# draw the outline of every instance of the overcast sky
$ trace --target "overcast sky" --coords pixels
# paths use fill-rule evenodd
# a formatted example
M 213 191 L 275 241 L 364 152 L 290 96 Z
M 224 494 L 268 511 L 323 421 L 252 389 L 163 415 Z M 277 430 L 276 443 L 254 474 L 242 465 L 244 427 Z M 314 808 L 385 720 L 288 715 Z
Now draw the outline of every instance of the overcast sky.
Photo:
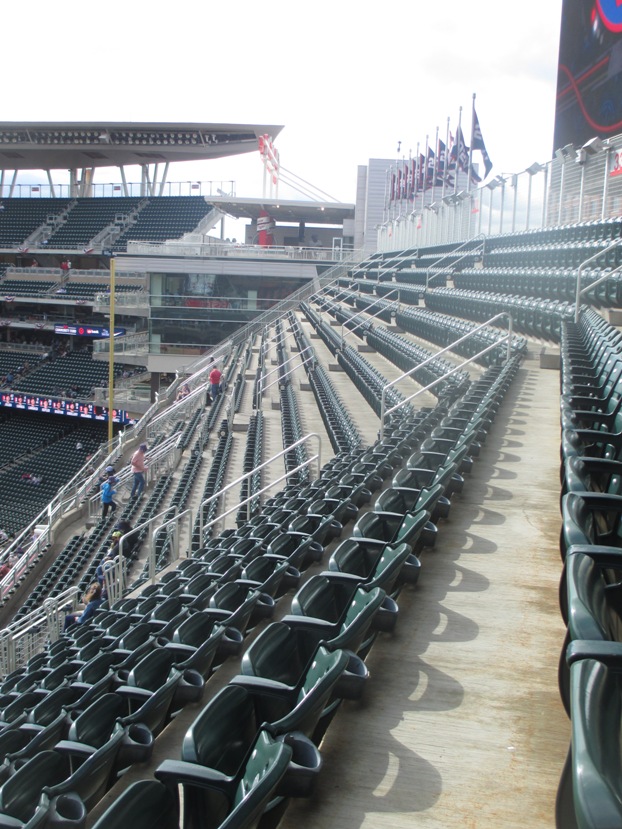
M 28 4 L 7 3 L 3 11 L 3 120 L 134 121 L 172 121 L 279 124 L 284 127 L 277 140 L 282 166 L 342 201 L 355 201 L 356 166 L 374 157 L 400 158 L 425 147 L 426 133 L 433 142 L 437 126 L 444 139 L 448 117 L 454 134 L 461 105 L 464 136 L 470 138 L 472 93 L 476 93 L 476 110 L 495 174 L 517 172 L 552 155 L 556 73 L 562 0 L 523 0 L 519 4 L 500 0 L 397 0 L 372 3 L 320 0 L 307 4 L 251 0 L 199 3 L 186 0 L 163 4 L 133 0 L 110 0 L 102 4 L 68 0 L 55 4 L 33 0 Z M 209 179 L 236 180 L 237 196 L 261 196 L 262 170 L 257 153 L 231 160 L 171 167 L 168 180 Z M 119 181 L 118 170 L 97 175 L 99 181 Z M 282 187 L 281 196 L 298 197 Z

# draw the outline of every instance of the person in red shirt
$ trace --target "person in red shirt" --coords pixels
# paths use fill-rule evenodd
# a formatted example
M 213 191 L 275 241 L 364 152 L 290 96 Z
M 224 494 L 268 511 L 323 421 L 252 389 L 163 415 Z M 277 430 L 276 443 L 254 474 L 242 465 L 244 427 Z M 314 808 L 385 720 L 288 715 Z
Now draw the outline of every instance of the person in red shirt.
M 209 378 L 210 385 L 210 389 L 211 397 L 214 402 L 218 396 L 220 392 L 220 385 L 222 377 L 221 371 L 215 366 L 210 373 Z

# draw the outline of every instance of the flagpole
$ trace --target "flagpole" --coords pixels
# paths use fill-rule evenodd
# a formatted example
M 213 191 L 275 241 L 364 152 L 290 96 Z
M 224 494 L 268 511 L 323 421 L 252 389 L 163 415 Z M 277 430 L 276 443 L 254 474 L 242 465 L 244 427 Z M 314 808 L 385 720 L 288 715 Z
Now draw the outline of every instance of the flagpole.
M 408 185 L 408 168 L 406 165 L 406 156 L 402 154 L 402 191 L 400 194 L 400 215 L 405 215 L 403 206 L 402 208 L 402 203 L 404 200 L 404 194 L 406 194 L 406 205 L 408 208 L 408 193 L 407 189 Z
M 420 142 L 418 141 L 416 146 L 415 167 L 415 185 L 413 205 L 413 209 L 416 209 L 416 203 L 417 199 L 420 176 Z
M 424 161 L 423 182 L 423 206 L 426 202 L 426 194 L 427 186 L 428 158 L 429 135 L 426 134 L 425 151 Z
M 443 168 L 443 178 L 441 198 L 444 198 L 446 194 L 446 182 L 448 174 L 449 168 L 449 155 L 450 151 L 449 144 L 449 130 L 450 118 L 447 117 L 446 135 L 445 148 L 445 154 Z
M 472 118 L 471 135 L 469 149 L 468 179 L 467 184 L 467 192 L 470 192 L 471 187 L 472 167 L 473 142 L 474 138 L 475 110 L 475 101 L 476 95 L 474 92 L 472 95 Z
M 435 149 L 436 155 L 434 159 L 433 169 L 432 190 L 432 202 L 436 201 L 435 200 L 435 192 L 437 171 L 438 157 L 438 148 L 439 128 L 437 125 L 435 136 Z
M 460 156 L 461 126 L 462 105 L 459 108 L 459 114 L 458 125 L 456 133 L 457 146 L 456 159 L 456 172 L 454 186 L 454 194 L 456 194 L 458 189 L 458 180 L 460 165 L 459 166 Z

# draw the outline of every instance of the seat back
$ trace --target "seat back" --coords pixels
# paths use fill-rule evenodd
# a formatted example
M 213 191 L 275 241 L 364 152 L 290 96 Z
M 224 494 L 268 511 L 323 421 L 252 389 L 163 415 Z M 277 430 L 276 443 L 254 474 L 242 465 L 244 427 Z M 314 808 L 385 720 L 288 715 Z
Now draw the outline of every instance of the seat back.
M 125 790 L 99 818 L 93 826 L 93 829 L 119 829 L 123 827 L 132 827 L 132 829 L 179 829 L 179 811 L 177 797 L 167 787 L 155 780 L 142 780 L 134 783 Z
M 0 788 L 0 812 L 26 823 L 33 817 L 39 802 L 39 796 L 44 786 L 53 786 L 61 782 L 65 777 L 65 764 L 59 761 L 59 755 L 53 751 L 44 751 L 32 758 L 15 772 Z
M 296 615 L 315 617 L 334 624 L 341 624 L 350 605 L 354 593 L 358 586 L 355 582 L 347 583 L 332 581 L 323 575 L 317 575 L 312 577 L 300 588 L 292 599 L 291 612 Z
M 237 774 L 255 739 L 261 723 L 257 722 L 252 694 L 241 686 L 227 685 L 212 699 L 190 726 L 184 737 L 182 748 L 182 760 L 217 770 L 223 774 L 232 777 Z
M 256 826 L 267 804 L 276 791 L 278 785 L 285 775 L 292 755 L 292 749 L 283 742 L 273 740 L 267 733 L 261 731 L 239 781 L 234 797 L 232 810 L 222 823 L 219 829 L 251 829 Z
M 72 723 L 69 729 L 68 739 L 94 747 L 99 748 L 107 742 L 113 732 L 116 720 L 124 714 L 124 708 L 122 700 L 114 692 L 103 695 L 86 708 Z
M 582 827 L 610 827 L 622 825 L 622 769 L 620 745 L 620 729 L 622 721 L 622 689 L 620 673 L 595 660 L 585 659 L 571 665 L 571 714 L 572 736 L 568 759 L 561 776 L 556 805 L 557 826 L 575 826 Z

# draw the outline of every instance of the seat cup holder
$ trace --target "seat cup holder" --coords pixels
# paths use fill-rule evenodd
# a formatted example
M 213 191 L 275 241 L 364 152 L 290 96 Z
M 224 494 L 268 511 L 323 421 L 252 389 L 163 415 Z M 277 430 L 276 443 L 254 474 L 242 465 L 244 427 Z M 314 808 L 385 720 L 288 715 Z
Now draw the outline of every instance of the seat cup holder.
M 376 613 L 373 620 L 373 626 L 375 630 L 389 633 L 394 631 L 397 621 L 399 610 L 397 603 L 391 597 L 386 596 L 382 604 Z
M 449 514 L 450 510 L 451 504 L 449 500 L 446 496 L 441 496 L 438 500 L 435 506 L 434 511 L 435 516 L 439 518 L 447 518 Z
M 275 601 L 273 597 L 265 593 L 261 593 L 253 611 L 252 618 L 253 622 L 256 623 L 261 620 L 270 618 L 273 616 L 275 607 Z
M 198 702 L 203 696 L 205 686 L 205 682 L 201 674 L 197 671 L 193 669 L 185 669 L 175 691 L 174 704 L 183 706 L 189 703 Z
M 219 643 L 218 649 L 218 653 L 221 658 L 238 655 L 241 651 L 243 642 L 243 634 L 236 628 L 228 625 L 222 638 Z
M 426 547 L 431 547 L 435 546 L 438 530 L 436 526 L 432 521 L 428 521 L 423 529 L 421 534 L 421 538 L 422 544 Z
M 301 572 L 297 568 L 289 564 L 285 570 L 282 582 L 283 588 L 288 589 L 297 587 L 299 585 L 301 577 Z
M 421 567 L 421 563 L 417 556 L 411 553 L 406 559 L 400 571 L 400 580 L 407 584 L 416 584 L 419 578 Z
M 345 670 L 337 682 L 335 690 L 335 696 L 340 699 L 357 700 L 361 698 L 365 684 L 369 676 L 369 671 L 362 659 L 353 653 L 349 651 L 349 660 Z
M 339 521 L 334 519 L 329 522 L 329 527 L 328 538 L 334 539 L 339 537 L 343 530 L 343 524 Z
M 312 795 L 315 787 L 316 781 L 322 766 L 322 759 L 318 749 L 309 738 L 300 732 L 292 732 L 285 735 L 283 742 L 292 748 L 293 753 L 284 777 L 278 787 L 276 795 L 282 797 L 308 797 Z
M 133 723 L 127 727 L 125 734 L 122 741 L 117 760 L 117 765 L 121 768 L 125 768 L 136 763 L 140 763 L 147 762 L 153 753 L 154 738 L 150 729 L 142 723 Z
M 69 826 L 72 829 L 83 829 L 86 825 L 87 811 L 84 802 L 77 794 L 71 792 L 59 795 L 51 799 L 46 822 L 46 825 L 52 829 L 67 829 Z

